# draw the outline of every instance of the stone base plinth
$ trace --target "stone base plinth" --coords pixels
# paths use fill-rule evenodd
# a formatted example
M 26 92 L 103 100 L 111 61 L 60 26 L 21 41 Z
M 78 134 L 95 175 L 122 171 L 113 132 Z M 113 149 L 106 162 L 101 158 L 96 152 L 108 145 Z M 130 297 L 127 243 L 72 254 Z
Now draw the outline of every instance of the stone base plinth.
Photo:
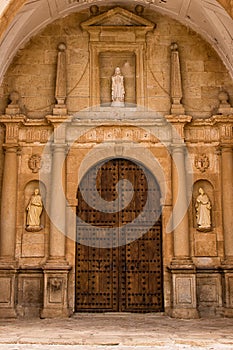
M 67 294 L 68 288 L 68 275 L 71 268 L 67 263 L 63 261 L 59 263 L 59 261 L 55 261 L 48 262 L 44 267 L 44 300 L 43 309 L 41 313 L 41 318 L 46 318 L 69 317 L 70 313 L 68 305 L 68 298 Z
M 17 316 L 15 308 L 15 299 L 16 283 L 16 276 L 17 270 L 6 266 L 4 269 L 1 265 L 0 272 L 0 318 L 16 318 Z
M 225 303 L 224 312 L 224 316 L 229 317 L 233 317 L 233 270 L 232 259 L 228 259 L 230 260 L 225 261 L 223 265 L 224 283 L 224 288 L 225 296 L 224 294 Z
M 67 109 L 66 105 L 62 105 L 56 104 L 54 108 L 53 109 L 53 115 L 67 115 Z
M 171 110 L 171 114 L 179 115 L 183 115 L 185 114 L 185 110 L 182 104 L 172 104 Z
M 194 319 L 199 318 L 199 314 L 196 308 L 190 309 L 182 308 L 179 308 L 171 310 L 171 312 L 170 316 L 174 318 L 187 319 Z
M 181 260 L 174 260 L 171 265 L 170 269 L 172 276 L 173 306 L 172 304 L 171 317 L 190 319 L 191 318 L 198 318 L 199 316 L 197 308 L 196 287 L 196 278 L 195 267 L 191 261 L 187 259 L 183 259 Z
M 226 317 L 233 318 L 233 307 L 231 308 L 224 308 L 223 313 L 224 317 Z

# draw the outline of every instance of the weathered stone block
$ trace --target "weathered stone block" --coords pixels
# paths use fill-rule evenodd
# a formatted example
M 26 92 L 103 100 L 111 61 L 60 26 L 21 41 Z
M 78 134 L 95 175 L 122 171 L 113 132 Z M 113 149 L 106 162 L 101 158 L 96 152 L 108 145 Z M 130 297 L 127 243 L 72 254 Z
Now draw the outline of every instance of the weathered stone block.
M 45 238 L 44 233 L 40 232 L 41 233 L 24 233 L 22 239 L 22 257 L 43 257 L 45 254 Z

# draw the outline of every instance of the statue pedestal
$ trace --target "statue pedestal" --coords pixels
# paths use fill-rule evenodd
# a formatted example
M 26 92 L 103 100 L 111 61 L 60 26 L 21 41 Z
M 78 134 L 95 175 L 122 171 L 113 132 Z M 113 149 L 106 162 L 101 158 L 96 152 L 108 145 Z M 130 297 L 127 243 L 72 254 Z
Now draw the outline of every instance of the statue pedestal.
M 15 265 L 14 262 L 9 262 L 9 264 L 5 261 L 0 261 L 0 318 L 16 318 L 17 316 L 15 308 L 16 296 L 16 286 L 17 278 L 16 279 L 17 272 L 17 268 L 13 265 Z
M 61 261 L 59 264 L 59 260 L 54 259 L 54 261 L 48 261 L 44 268 L 44 304 L 43 309 L 41 314 L 41 318 L 69 317 L 70 315 L 68 304 L 68 297 L 67 293 L 68 289 L 68 275 L 71 268 L 65 261 Z
M 125 103 L 123 102 L 118 101 L 114 101 L 111 103 L 111 107 L 125 107 Z
M 170 270 L 172 275 L 173 295 L 173 307 L 171 311 L 171 317 L 188 319 L 199 318 L 197 309 L 196 290 L 196 278 L 195 267 L 191 261 L 179 261 L 174 260 L 170 266 Z

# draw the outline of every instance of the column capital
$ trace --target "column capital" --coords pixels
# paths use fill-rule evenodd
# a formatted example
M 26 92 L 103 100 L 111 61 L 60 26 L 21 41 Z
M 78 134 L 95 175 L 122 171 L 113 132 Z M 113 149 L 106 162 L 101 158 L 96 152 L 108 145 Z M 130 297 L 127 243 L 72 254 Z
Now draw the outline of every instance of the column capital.
M 65 143 L 66 137 L 66 131 L 67 123 L 71 122 L 71 116 L 65 115 L 49 115 L 45 117 L 49 124 L 51 124 L 53 127 L 53 137 L 54 143 Z
M 221 152 L 224 153 L 222 152 L 226 153 L 224 152 L 229 152 L 231 153 L 233 149 L 233 144 L 231 143 L 224 143 L 220 144 L 220 148 L 219 146 Z
M 17 143 L 4 143 L 2 146 L 4 150 L 5 153 L 17 153 L 18 156 L 19 152 L 20 154 L 21 148 Z
M 181 143 L 184 139 L 184 128 L 186 124 L 191 122 L 192 118 L 191 116 L 183 115 L 167 115 L 165 117 L 168 123 L 170 123 L 172 126 L 172 134 L 173 142 L 176 143 Z
M 5 136 L 5 143 L 10 144 L 14 144 L 18 143 L 19 137 L 19 129 L 22 123 L 23 124 L 25 122 L 26 118 L 24 115 L 8 116 L 10 115 L 2 115 L 4 116 L 0 116 L 0 123 L 4 124 L 6 129 Z
M 53 154 L 56 153 L 58 153 L 67 154 L 68 152 L 69 147 L 68 144 L 64 143 L 52 143 L 51 146 Z
M 186 145 L 183 143 L 174 143 L 172 144 L 171 145 L 171 149 L 172 153 L 184 153 L 184 152 L 186 149 Z
M 20 124 L 26 122 L 27 117 L 23 114 L 18 114 L 14 115 L 4 114 L 5 115 L 0 115 L 0 123 L 2 123 L 6 125 L 7 124 L 11 123 L 15 124 L 18 123 Z
M 60 124 L 65 123 L 71 122 L 71 121 L 73 117 L 72 117 L 69 115 L 48 115 L 45 117 L 47 121 L 55 127 L 59 126 Z

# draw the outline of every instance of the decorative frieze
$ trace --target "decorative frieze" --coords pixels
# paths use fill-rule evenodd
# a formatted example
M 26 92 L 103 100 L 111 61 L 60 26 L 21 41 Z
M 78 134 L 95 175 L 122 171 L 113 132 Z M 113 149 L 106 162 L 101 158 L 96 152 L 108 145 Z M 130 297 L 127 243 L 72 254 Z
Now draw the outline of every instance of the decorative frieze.
M 48 141 L 50 134 L 50 130 L 47 128 L 32 126 L 28 127 L 24 127 L 21 131 L 20 134 L 20 141 L 23 141 L 28 143 L 32 143 L 36 142 L 45 143 Z

